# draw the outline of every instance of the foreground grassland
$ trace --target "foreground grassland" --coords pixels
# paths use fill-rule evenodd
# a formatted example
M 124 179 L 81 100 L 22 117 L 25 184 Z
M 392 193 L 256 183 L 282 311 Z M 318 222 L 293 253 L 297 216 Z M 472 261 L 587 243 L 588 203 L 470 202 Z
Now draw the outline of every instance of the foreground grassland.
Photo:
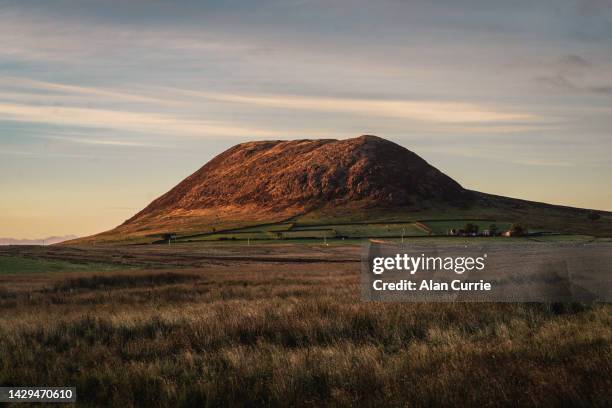
M 19 256 L 36 256 L 42 259 L 83 259 L 133 265 L 132 269 L 0 275 L 0 385 L 76 385 L 80 406 L 324 406 L 431 406 L 442 405 L 465 406 L 610 406 L 612 399 L 612 306 L 485 304 L 394 304 L 362 303 L 359 298 L 359 248 L 297 245 L 229 248 L 218 246 L 175 245 L 172 250 L 164 246 L 105 249 L 22 248 Z

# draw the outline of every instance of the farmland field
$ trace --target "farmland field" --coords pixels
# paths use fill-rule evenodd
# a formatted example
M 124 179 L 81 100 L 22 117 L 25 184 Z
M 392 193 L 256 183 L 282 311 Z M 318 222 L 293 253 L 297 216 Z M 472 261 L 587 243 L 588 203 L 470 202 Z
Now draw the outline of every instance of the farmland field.
M 400 223 L 394 222 L 378 222 L 376 223 L 316 224 L 283 223 L 263 225 L 196 235 L 180 236 L 175 239 L 179 242 L 243 240 L 268 240 L 291 239 L 358 238 L 387 237 L 398 237 L 425 236 L 430 235 L 430 230 L 422 224 L 411 222 Z
M 498 222 L 492 219 L 488 220 L 476 219 L 472 220 L 468 219 L 457 219 L 455 220 L 422 220 L 421 223 L 427 226 L 431 230 L 434 235 L 447 235 L 448 231 L 452 229 L 458 230 L 460 229 L 464 229 L 468 223 L 478 226 L 479 231 L 488 230 L 493 224 L 500 231 L 508 231 L 513 223 L 507 222 Z
M 198 243 L 123 247 L 0 247 L 0 265 L 14 264 L 16 258 L 52 264 L 47 273 L 13 267 L 0 277 L 0 385 L 62 384 L 76 386 L 80 406 L 321 406 L 325 404 L 340 406 L 392 406 L 473 405 L 496 406 L 537 405 L 609 406 L 612 386 L 612 307 L 608 305 L 468 304 L 401 304 L 361 303 L 359 295 L 359 247 L 289 244 L 244 246 L 219 243 Z M 87 270 L 78 270 L 77 262 L 86 262 Z
M 333 224 L 322 226 L 306 226 L 293 228 L 294 230 L 305 231 L 320 228 L 330 228 L 337 232 L 338 235 L 342 236 L 359 238 L 376 237 L 401 236 L 402 234 L 406 236 L 419 236 L 428 235 L 425 231 L 417 226 L 413 223 L 364 223 L 360 224 L 357 223 L 353 224 Z
M 58 260 L 37 258 L 26 258 L 19 256 L 0 256 L 0 274 L 17 274 L 40 273 L 46 273 L 59 271 L 63 272 L 76 271 L 86 271 L 91 270 L 101 272 L 99 271 L 113 270 L 120 267 L 116 265 L 100 263 L 85 263 L 67 262 L 62 260 Z

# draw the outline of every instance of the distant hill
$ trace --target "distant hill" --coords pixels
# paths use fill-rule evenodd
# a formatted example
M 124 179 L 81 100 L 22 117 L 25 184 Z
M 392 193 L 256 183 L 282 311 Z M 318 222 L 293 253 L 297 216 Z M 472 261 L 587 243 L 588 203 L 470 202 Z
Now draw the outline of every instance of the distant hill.
M 502 216 L 533 224 L 540 228 L 587 233 L 593 228 L 587 221 L 588 210 L 537 203 L 486 194 L 465 189 L 455 181 L 406 148 L 376 136 L 367 135 L 345 140 L 258 141 L 239 144 L 222 153 L 129 219 L 113 230 L 77 241 L 76 243 L 143 237 L 166 233 L 189 234 L 280 221 L 302 217 L 333 219 L 377 219 L 425 216 Z M 607 225 L 610 213 L 600 212 L 605 218 L 594 227 L 602 232 L 601 224 Z
M 0 245 L 49 245 L 59 243 L 66 241 L 77 239 L 78 237 L 74 235 L 67 235 L 65 236 L 54 236 L 38 239 L 26 239 L 4 238 L 0 238 Z

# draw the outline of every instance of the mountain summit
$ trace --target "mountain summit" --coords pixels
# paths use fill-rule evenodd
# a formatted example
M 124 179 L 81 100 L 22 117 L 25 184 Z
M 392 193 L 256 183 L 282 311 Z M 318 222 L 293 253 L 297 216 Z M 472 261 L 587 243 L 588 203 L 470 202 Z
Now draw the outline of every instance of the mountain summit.
M 220 154 L 123 224 L 124 229 L 161 227 L 171 220 L 203 218 L 208 220 L 222 218 L 263 220 L 284 218 L 325 207 L 349 206 L 355 208 L 419 207 L 422 200 L 454 202 L 466 192 L 459 184 L 404 147 L 376 136 L 365 135 L 357 138 L 341 140 L 325 139 L 319 140 L 269 141 L 246 142 L 235 146 Z
M 366 135 L 356 138 L 341 140 L 334 139 L 248 142 L 237 145 L 220 154 L 114 230 L 76 241 L 82 242 L 124 239 L 167 233 L 187 234 L 209 232 L 264 223 L 273 223 L 311 214 L 337 221 L 343 218 L 370 220 L 374 218 L 387 218 L 393 214 L 398 217 L 444 213 L 450 215 L 468 211 L 474 215 L 491 216 L 492 212 L 503 213 L 513 212 L 523 219 L 528 216 L 538 220 L 543 219 L 534 208 L 564 220 L 571 216 L 582 214 L 571 209 L 490 195 L 467 190 L 414 153 L 399 145 L 376 136 Z
M 346 140 L 311 140 L 250 142 L 237 145 L 217 156 L 171 190 L 154 201 L 134 217 L 128 223 L 148 217 L 186 211 L 205 209 L 242 207 L 257 211 L 303 211 L 327 205 L 353 204 L 358 203 L 364 206 L 396 207 L 414 204 L 415 200 L 424 199 L 451 200 L 464 190 L 460 185 L 415 154 L 403 147 L 379 137 L 368 135 Z

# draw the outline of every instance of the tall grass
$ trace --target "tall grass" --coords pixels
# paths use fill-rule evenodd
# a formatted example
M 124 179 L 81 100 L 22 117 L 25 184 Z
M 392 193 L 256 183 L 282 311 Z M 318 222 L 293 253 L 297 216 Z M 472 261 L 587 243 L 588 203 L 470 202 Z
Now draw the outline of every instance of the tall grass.
M 359 302 L 358 276 L 353 265 L 309 264 L 301 267 L 282 265 L 219 266 L 202 270 L 126 271 L 119 273 L 48 276 L 28 286 L 4 277 L 0 294 L 0 385 L 53 385 L 76 386 L 79 404 L 85 406 L 323 406 L 467 406 L 472 405 L 495 406 L 610 406 L 612 383 L 612 316 L 608 305 L 585 307 L 503 304 L 387 304 Z

